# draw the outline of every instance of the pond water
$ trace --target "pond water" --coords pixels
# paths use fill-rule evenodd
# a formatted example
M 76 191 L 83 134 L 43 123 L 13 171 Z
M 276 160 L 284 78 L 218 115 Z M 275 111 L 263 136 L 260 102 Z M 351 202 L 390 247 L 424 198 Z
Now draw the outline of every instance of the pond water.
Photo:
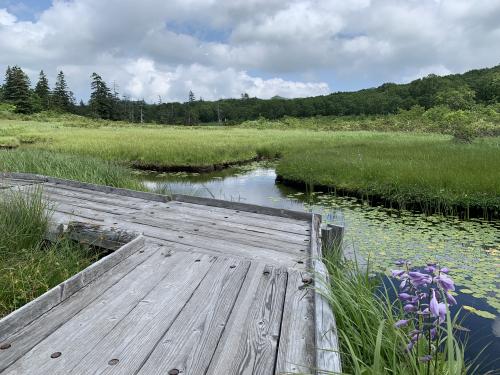
M 459 306 L 453 309 L 461 308 L 462 326 L 471 330 L 468 340 L 467 355 L 469 359 L 476 358 L 484 348 L 480 360 L 482 364 L 480 373 L 500 368 L 500 295 L 498 291 L 500 284 L 500 222 L 486 222 L 479 220 L 462 221 L 456 218 L 445 218 L 370 206 L 353 198 L 337 197 L 331 194 L 321 193 L 308 194 L 275 182 L 276 175 L 273 163 L 256 163 L 249 165 L 208 174 L 170 173 L 155 174 L 141 172 L 140 177 L 150 188 L 165 192 L 194 195 L 288 209 L 314 211 L 323 215 L 323 221 L 345 225 L 345 244 L 364 259 L 369 259 L 375 270 L 386 274 L 389 269 L 394 268 L 394 260 L 407 259 L 417 266 L 429 261 L 436 261 L 452 270 L 451 274 L 456 282 Z

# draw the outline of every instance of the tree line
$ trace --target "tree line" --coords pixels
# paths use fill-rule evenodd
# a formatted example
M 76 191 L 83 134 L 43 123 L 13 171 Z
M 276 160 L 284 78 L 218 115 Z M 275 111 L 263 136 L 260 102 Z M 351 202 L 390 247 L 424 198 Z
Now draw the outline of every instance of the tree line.
M 10 67 L 6 70 L 4 83 L 0 90 L 0 99 L 4 102 L 12 104 L 16 106 L 16 112 L 26 114 L 48 110 L 56 110 L 66 112 L 71 111 L 75 105 L 74 95 L 68 88 L 64 74 L 61 70 L 59 73 L 52 91 L 49 86 L 48 80 L 43 70 L 40 72 L 38 80 L 33 90 L 30 86 L 30 80 L 26 73 L 18 66 Z
M 327 116 L 378 115 L 395 113 L 417 106 L 427 109 L 438 106 L 446 106 L 453 110 L 465 110 L 477 105 L 488 105 L 500 102 L 500 65 L 492 68 L 473 70 L 466 73 L 444 76 L 429 75 L 406 84 L 386 83 L 378 87 L 351 92 L 338 92 L 327 95 L 306 98 L 288 99 L 277 97 L 265 100 L 251 97 L 244 92 L 240 98 L 209 101 L 198 98 L 190 91 L 185 102 L 163 103 L 160 96 L 157 103 L 147 103 L 143 100 L 133 100 L 125 96 L 120 97 L 115 84 L 112 90 L 97 72 L 91 75 L 91 94 L 88 103 L 81 101 L 77 106 L 74 96 L 67 86 L 63 71 L 59 72 L 53 89 L 49 89 L 49 84 L 44 72 L 40 72 L 38 81 L 32 90 L 28 76 L 17 66 L 7 68 L 4 83 L 0 91 L 0 99 L 4 102 L 15 104 L 17 113 L 31 113 L 46 110 L 54 110 L 73 113 L 96 118 L 137 122 L 151 122 L 165 124 L 234 123 L 261 118 L 276 119 L 286 116 L 302 117 Z

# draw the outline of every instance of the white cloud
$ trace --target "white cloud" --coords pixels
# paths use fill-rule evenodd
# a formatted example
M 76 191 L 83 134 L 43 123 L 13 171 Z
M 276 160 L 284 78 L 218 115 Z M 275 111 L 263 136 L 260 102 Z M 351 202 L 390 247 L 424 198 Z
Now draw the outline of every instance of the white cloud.
M 496 0 L 328 0 L 258 0 L 236 1 L 210 0 L 76 0 L 70 1 L 54 0 L 52 6 L 40 14 L 34 22 L 20 21 L 5 9 L 0 9 L 0 66 L 19 64 L 31 72 L 44 68 L 54 77 L 57 69 L 64 69 L 77 96 L 88 96 L 90 74 L 95 70 L 109 82 L 116 81 L 125 95 L 155 99 L 160 95 L 166 100 L 184 100 L 189 89 L 208 99 L 237 96 L 242 92 L 261 97 L 277 95 L 290 97 L 323 94 L 332 89 L 350 89 L 365 82 L 404 81 L 423 74 L 457 72 L 500 63 L 500 49 L 493 47 L 500 44 L 500 2 Z
M 163 99 L 173 97 L 186 101 L 188 91 L 193 90 L 197 96 L 206 99 L 214 99 L 234 97 L 239 97 L 241 93 L 247 92 L 251 97 L 269 98 L 276 95 L 287 97 L 304 97 L 329 93 L 328 85 L 324 83 L 309 83 L 289 81 L 278 78 L 266 79 L 251 76 L 243 71 L 237 71 L 231 68 L 218 70 L 197 64 L 187 66 L 183 65 L 169 68 L 158 69 L 154 61 L 146 59 L 140 59 L 126 64 L 126 70 L 129 76 L 126 91 L 131 93 L 135 98 L 144 98 L 150 101 L 156 101 L 159 94 Z
M 17 20 L 15 16 L 9 13 L 7 9 L 0 9 L 0 27 L 12 26 L 16 21 Z

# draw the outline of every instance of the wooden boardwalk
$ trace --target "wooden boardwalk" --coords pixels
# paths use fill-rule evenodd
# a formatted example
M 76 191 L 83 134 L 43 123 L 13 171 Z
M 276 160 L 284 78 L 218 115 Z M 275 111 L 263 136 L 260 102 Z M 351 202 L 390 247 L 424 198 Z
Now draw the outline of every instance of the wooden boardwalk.
M 52 206 L 53 231 L 66 231 L 84 241 L 86 233 L 73 230 L 77 222 L 107 236 L 95 237 L 101 246 L 119 249 L 22 308 L 0 320 L 0 374 L 297 374 L 334 373 L 340 370 L 335 322 L 331 309 L 318 291 L 324 286 L 325 268 L 321 261 L 320 216 L 311 214 L 216 200 L 176 195 L 169 197 L 26 174 L 2 174 L 0 178 L 0 192 L 17 190 L 29 193 L 39 187 Z M 123 246 L 120 240 L 135 238 Z

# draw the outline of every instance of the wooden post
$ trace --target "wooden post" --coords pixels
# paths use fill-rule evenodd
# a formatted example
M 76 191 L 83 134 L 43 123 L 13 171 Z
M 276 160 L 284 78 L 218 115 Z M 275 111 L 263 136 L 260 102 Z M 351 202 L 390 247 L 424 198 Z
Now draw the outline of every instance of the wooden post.
M 345 227 L 331 224 L 328 224 L 327 227 L 321 230 L 322 236 L 322 241 L 324 245 L 324 256 L 328 256 L 334 251 L 338 252 L 342 255 L 343 242 L 344 232 L 344 228 Z

